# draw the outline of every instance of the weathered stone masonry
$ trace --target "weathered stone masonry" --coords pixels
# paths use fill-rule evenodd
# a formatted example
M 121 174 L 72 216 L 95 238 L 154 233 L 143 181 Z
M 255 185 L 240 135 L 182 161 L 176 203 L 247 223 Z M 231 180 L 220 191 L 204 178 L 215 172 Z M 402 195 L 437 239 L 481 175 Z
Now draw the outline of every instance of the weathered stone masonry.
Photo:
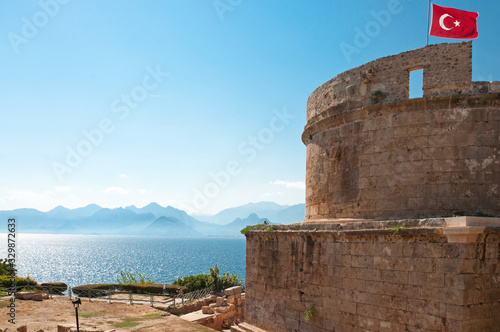
M 447 236 L 441 233 L 446 221 L 441 219 L 405 220 L 406 228 L 397 232 L 389 230 L 397 222 L 334 224 L 283 226 L 276 232 L 255 231 L 247 235 L 246 304 L 246 320 L 252 324 L 269 331 L 385 331 L 389 332 L 406 331 L 500 331 L 500 230 L 495 228 L 487 230 L 470 243 L 449 243 Z M 308 324 L 305 320 L 305 313 L 313 304 L 315 311 L 313 318 Z
M 246 293 L 245 319 L 251 324 L 270 331 L 500 331 L 500 82 L 471 82 L 472 43 L 437 44 L 376 60 L 343 73 L 316 89 L 309 98 L 307 106 L 307 123 L 302 138 L 307 147 L 306 192 L 306 220 L 301 225 L 274 226 L 273 231 L 257 230 L 247 232 Z M 423 98 L 408 99 L 409 71 L 423 69 Z M 313 318 L 306 323 L 305 311 L 314 310 Z
M 469 214 L 500 215 L 500 82 L 471 82 L 471 43 L 433 45 L 422 49 L 380 59 L 343 73 L 315 90 L 308 100 L 308 121 L 302 138 L 307 147 L 306 196 L 306 221 L 339 218 L 411 218 L 417 216 L 447 216 L 459 211 Z M 408 100 L 409 69 L 422 67 L 424 71 L 424 98 Z M 386 98 L 373 105 L 373 97 L 376 91 L 383 91 L 379 98 Z

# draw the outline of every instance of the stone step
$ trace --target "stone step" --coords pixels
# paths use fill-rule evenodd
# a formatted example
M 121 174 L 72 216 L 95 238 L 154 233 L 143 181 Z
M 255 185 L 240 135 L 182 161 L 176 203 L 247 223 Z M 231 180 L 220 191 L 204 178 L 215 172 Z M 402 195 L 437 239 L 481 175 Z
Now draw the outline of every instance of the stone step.
M 239 325 L 233 325 L 235 326 L 231 326 L 230 331 L 233 332 L 245 332 L 245 330 L 244 330 L 239 327 L 237 326 Z
M 244 322 L 240 324 L 239 323 L 238 328 L 241 330 L 239 331 L 252 332 L 268 332 L 264 330 L 254 326 L 246 322 Z

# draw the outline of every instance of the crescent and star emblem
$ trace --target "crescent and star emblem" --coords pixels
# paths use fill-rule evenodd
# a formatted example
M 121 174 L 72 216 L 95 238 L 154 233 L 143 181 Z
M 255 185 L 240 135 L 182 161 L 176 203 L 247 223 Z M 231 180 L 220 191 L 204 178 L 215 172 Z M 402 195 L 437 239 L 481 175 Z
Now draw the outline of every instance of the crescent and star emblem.
M 448 14 L 444 14 L 440 17 L 439 22 L 439 23 L 442 29 L 450 31 L 453 27 L 452 27 L 448 28 L 444 23 L 444 21 L 447 17 L 454 18 L 450 15 Z M 460 26 L 460 22 L 457 20 L 454 21 L 456 22 L 453 22 L 455 26 L 454 27 L 458 27 Z

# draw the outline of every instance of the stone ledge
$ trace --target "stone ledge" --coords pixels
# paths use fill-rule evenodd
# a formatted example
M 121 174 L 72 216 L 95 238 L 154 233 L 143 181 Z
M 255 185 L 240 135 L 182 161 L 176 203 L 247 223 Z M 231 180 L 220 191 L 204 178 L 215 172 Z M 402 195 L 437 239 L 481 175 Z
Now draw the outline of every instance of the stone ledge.
M 500 218 L 490 217 L 483 217 L 463 216 L 458 217 L 445 218 L 446 227 L 458 227 L 475 226 L 496 227 L 500 227 Z
M 482 217 L 460 216 L 461 217 L 413 219 L 361 221 L 351 221 L 354 219 L 341 219 L 313 221 L 308 221 L 300 224 L 282 225 L 273 225 L 274 231 L 266 231 L 267 225 L 248 232 L 256 235 L 273 236 L 276 232 L 283 233 L 291 233 L 303 236 L 330 234 L 354 236 L 395 235 L 429 235 L 433 234 L 446 236 L 449 243 L 472 243 L 476 241 L 479 234 L 485 233 L 489 231 L 500 231 L 500 218 L 486 217 Z
M 395 100 L 389 103 L 369 105 L 359 105 L 345 104 L 332 106 L 324 110 L 312 118 L 308 120 L 301 137 L 302 142 L 306 145 L 310 142 L 309 135 L 314 136 L 320 132 L 330 128 L 372 117 L 376 115 L 399 113 L 415 110 L 430 110 L 433 112 L 439 110 L 446 110 L 455 108 L 462 103 L 471 103 L 476 108 L 487 108 L 498 104 L 499 96 L 498 91 L 486 94 L 481 94 L 475 93 L 455 95 L 437 96 L 422 98 Z
M 443 230 L 443 234 L 446 235 L 449 243 L 475 243 L 478 235 L 484 233 L 486 228 L 495 228 L 500 229 L 500 218 L 488 217 L 480 217 L 462 216 L 460 217 L 446 218 L 445 225 L 447 226 Z
M 477 236 L 480 234 L 484 233 L 485 227 L 483 226 L 468 226 L 466 227 L 447 227 L 443 228 L 443 234 L 446 235 L 449 243 L 472 243 L 476 242 Z
M 445 218 L 403 219 L 381 220 L 369 219 L 343 219 L 315 220 L 309 220 L 302 223 L 286 225 L 272 225 L 276 230 L 285 231 L 308 231 L 312 230 L 321 231 L 363 231 L 367 230 L 371 231 L 376 230 L 388 230 L 395 227 L 404 227 L 405 229 L 416 228 L 434 228 L 445 227 L 446 222 Z

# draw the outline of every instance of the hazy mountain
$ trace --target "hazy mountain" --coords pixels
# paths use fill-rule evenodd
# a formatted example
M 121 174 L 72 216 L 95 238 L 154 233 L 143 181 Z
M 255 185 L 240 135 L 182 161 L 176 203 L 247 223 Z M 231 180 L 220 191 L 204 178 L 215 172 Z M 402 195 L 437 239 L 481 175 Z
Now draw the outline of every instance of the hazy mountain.
M 305 219 L 305 204 L 303 203 L 288 207 L 280 211 L 273 215 L 265 216 L 275 223 L 282 224 L 287 224 L 299 222 L 303 222 Z
M 69 220 L 72 219 L 89 217 L 91 216 L 103 208 L 95 204 L 90 204 L 84 207 L 73 209 L 69 209 L 62 206 L 58 206 L 55 208 L 47 212 L 46 215 L 51 218 L 57 218 Z
M 141 235 L 153 236 L 170 237 L 194 237 L 203 236 L 197 232 L 192 228 L 188 226 L 183 222 L 173 217 L 168 217 L 162 216 L 154 221 L 154 222 L 138 233 Z
M 137 208 L 137 207 L 133 205 L 131 206 L 126 206 L 128 207 L 124 208 L 132 211 L 136 213 L 151 213 L 156 216 L 159 217 L 163 215 L 164 214 L 164 210 L 165 208 L 154 202 L 151 203 L 141 208 Z
M 265 220 L 275 223 L 291 223 L 304 221 L 305 205 L 301 204 L 290 206 L 284 206 L 270 202 L 258 202 L 224 210 L 207 219 L 220 223 L 216 224 L 199 220 L 190 216 L 184 211 L 170 206 L 164 207 L 156 203 L 152 203 L 142 208 L 131 206 L 113 209 L 103 208 L 95 204 L 91 204 L 81 208 L 71 209 L 59 206 L 47 212 L 42 212 L 35 209 L 19 209 L 8 211 L 0 211 L 0 217 L 4 220 L 14 217 L 17 221 L 17 231 L 29 233 L 78 234 L 95 234 L 150 235 L 174 237 L 211 236 L 239 236 L 241 229 L 248 225 L 261 223 Z
M 95 213 L 91 216 L 83 219 L 79 225 L 79 227 L 88 231 L 109 234 L 134 234 L 153 222 L 157 218 L 151 213 L 142 213 L 138 214 L 127 209 L 121 208 L 112 209 L 104 208 Z
M 5 221 L 10 218 L 16 218 L 16 232 L 32 232 L 36 231 L 45 223 L 50 219 L 44 212 L 39 211 L 35 209 L 27 208 L 24 208 L 7 211 L 0 211 L 0 218 Z M 5 229 L 1 232 L 7 232 L 6 226 Z
M 73 209 L 73 212 L 77 215 L 83 217 L 89 217 L 91 216 L 103 208 L 98 205 L 94 204 L 90 204 L 84 207 Z
M 145 212 L 154 214 L 156 218 L 165 217 L 171 217 L 176 219 L 182 222 L 187 226 L 191 227 L 192 229 L 200 234 L 208 234 L 214 232 L 217 226 L 209 222 L 204 222 L 190 216 L 184 211 L 170 206 L 164 207 L 156 203 L 151 203 L 146 206 L 142 208 L 138 208 L 134 206 L 129 206 L 125 208 L 138 213 L 145 213 Z
M 200 222 L 200 221 L 188 215 L 185 211 L 181 210 L 175 208 L 170 206 L 164 207 L 158 204 L 153 202 L 142 208 L 138 208 L 132 205 L 125 208 L 136 213 L 151 213 L 158 218 L 163 216 L 168 217 L 172 217 L 177 219 L 183 222 L 187 225 L 192 226 Z
M 46 216 L 53 218 L 70 218 L 71 214 L 73 211 L 70 209 L 66 208 L 62 206 L 58 206 L 53 209 L 47 212 L 46 211 Z
M 31 208 L 20 208 L 22 209 L 6 210 L 0 211 L 1 214 L 2 212 L 2 215 L 8 215 L 11 217 L 19 218 L 17 217 L 19 216 L 40 217 L 45 216 L 45 213 Z
M 222 225 L 230 223 L 238 218 L 247 218 L 250 214 L 254 213 L 258 215 L 263 217 L 267 217 L 270 215 L 275 215 L 277 212 L 289 207 L 288 205 L 280 205 L 276 203 L 272 202 L 260 202 L 256 203 L 251 203 L 241 206 L 231 208 L 223 210 L 218 213 L 210 218 L 206 219 L 206 221 Z
M 246 218 L 237 218 L 228 224 L 217 227 L 216 233 L 209 233 L 209 235 L 214 236 L 244 236 L 239 232 L 248 225 L 253 225 L 260 224 L 266 222 L 270 222 L 265 218 L 261 218 L 256 214 L 251 214 Z
M 224 210 L 211 217 L 204 219 L 210 222 L 223 225 L 231 222 L 238 218 L 247 218 L 250 214 L 254 213 L 263 218 L 265 218 L 275 223 L 279 223 L 286 224 L 305 221 L 305 204 L 299 204 L 291 206 L 285 205 L 281 205 L 271 202 L 260 202 L 258 203 L 252 203 L 245 205 Z

